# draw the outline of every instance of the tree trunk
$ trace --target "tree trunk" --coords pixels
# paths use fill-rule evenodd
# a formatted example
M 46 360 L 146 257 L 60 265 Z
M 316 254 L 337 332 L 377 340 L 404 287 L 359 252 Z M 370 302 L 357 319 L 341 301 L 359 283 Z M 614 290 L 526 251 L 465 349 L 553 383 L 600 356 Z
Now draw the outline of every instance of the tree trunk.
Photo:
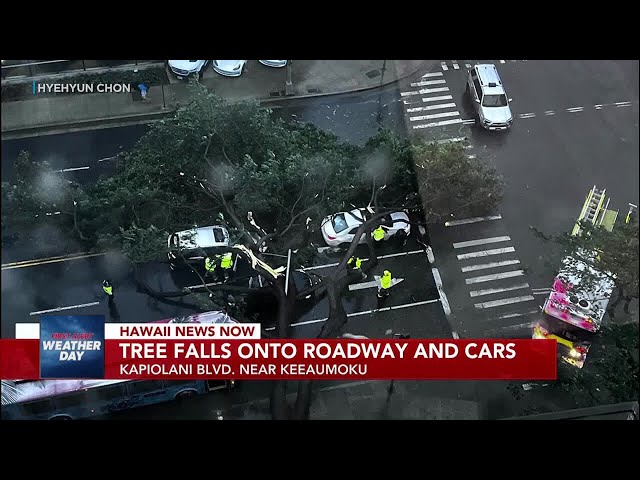
M 630 304 L 632 300 L 632 297 L 628 296 L 625 297 L 624 312 L 627 314 L 631 313 L 629 311 Z

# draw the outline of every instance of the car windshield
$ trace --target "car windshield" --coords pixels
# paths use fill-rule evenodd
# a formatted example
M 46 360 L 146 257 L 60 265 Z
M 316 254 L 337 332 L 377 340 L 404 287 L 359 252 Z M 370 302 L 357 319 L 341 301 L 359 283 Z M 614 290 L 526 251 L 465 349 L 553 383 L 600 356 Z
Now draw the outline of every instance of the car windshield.
M 484 95 L 482 105 L 486 107 L 504 107 L 508 105 L 508 101 L 506 95 L 502 94 L 498 95 Z
M 333 216 L 332 221 L 332 225 L 336 233 L 340 233 L 348 228 L 348 227 L 344 214 L 340 213 L 342 214 L 337 214 Z

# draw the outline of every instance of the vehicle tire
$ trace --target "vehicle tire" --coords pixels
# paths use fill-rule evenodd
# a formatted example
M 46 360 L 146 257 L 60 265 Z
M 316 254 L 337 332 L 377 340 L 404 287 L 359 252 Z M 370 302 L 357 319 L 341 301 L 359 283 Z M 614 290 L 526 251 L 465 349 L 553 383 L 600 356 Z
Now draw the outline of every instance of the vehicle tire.
M 177 399 L 184 399 L 192 397 L 196 395 L 196 392 L 193 390 L 186 390 L 181 392 L 180 392 L 174 397 Z

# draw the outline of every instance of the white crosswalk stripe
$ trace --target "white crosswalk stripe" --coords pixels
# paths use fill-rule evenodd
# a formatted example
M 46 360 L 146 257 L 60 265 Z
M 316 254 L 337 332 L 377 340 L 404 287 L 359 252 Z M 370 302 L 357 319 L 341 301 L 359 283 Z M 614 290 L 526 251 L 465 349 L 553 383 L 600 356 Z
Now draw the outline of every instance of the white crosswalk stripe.
M 422 74 L 418 80 L 409 84 L 411 88 L 400 92 L 405 110 L 407 123 L 415 130 L 440 127 L 462 123 L 459 111 L 447 84 L 447 80 L 444 72 L 450 70 L 445 62 L 441 62 L 442 71 L 429 72 Z M 416 113 L 425 113 L 420 116 Z
M 489 332 L 509 331 L 513 335 L 529 335 L 528 327 L 529 323 L 522 323 L 527 319 L 522 317 L 536 312 L 535 307 L 536 295 L 540 295 L 544 288 L 532 289 L 526 279 L 525 269 L 518 268 L 521 264 L 520 260 L 513 257 L 516 251 L 514 247 L 509 245 L 512 240 L 510 236 L 504 234 L 501 215 L 496 215 L 450 220 L 443 223 L 448 231 L 457 232 L 454 237 L 457 241 L 451 243 L 455 253 L 461 250 L 466 253 L 456 253 L 457 259 L 461 262 L 459 266 L 465 284 L 474 309 L 488 313 L 478 313 L 478 328 L 482 329 L 483 335 Z M 494 261 L 481 261 L 488 256 L 497 257 Z M 486 248 L 501 243 L 507 244 L 500 248 Z M 493 236 L 487 236 L 488 232 L 503 233 Z M 470 233 L 474 231 L 485 233 L 486 236 Z M 488 330 L 484 326 L 487 321 Z
M 459 116 L 459 112 L 455 111 L 456 112 L 445 112 L 419 116 L 410 117 L 410 121 L 418 121 L 429 120 L 439 118 L 458 116 Z

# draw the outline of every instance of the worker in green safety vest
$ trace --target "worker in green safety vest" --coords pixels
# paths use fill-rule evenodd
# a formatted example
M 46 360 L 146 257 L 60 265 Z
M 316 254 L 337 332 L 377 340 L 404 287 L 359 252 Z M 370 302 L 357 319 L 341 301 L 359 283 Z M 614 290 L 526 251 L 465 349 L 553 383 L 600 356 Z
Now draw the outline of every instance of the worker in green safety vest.
M 379 225 L 372 233 L 373 239 L 376 242 L 380 242 L 384 240 L 385 234 L 385 229 L 383 225 Z
M 216 274 L 217 260 L 216 258 L 206 257 L 205 262 L 205 278 L 209 276 L 211 276 L 215 278 Z
M 363 280 L 367 278 L 367 275 L 361 270 L 362 264 L 362 259 L 353 255 L 347 262 L 347 266 L 349 273 L 359 277 Z
M 227 252 L 221 256 L 220 266 L 223 272 L 225 281 L 229 279 L 231 275 L 233 264 L 233 252 Z
M 380 280 L 380 284 L 378 288 L 378 295 L 377 293 L 379 299 L 383 299 L 388 297 L 390 292 L 389 291 L 392 285 L 392 278 L 390 270 L 385 270 Z
M 102 286 L 103 290 L 107 296 L 110 303 L 114 301 L 114 297 L 113 286 L 109 280 L 104 280 Z

